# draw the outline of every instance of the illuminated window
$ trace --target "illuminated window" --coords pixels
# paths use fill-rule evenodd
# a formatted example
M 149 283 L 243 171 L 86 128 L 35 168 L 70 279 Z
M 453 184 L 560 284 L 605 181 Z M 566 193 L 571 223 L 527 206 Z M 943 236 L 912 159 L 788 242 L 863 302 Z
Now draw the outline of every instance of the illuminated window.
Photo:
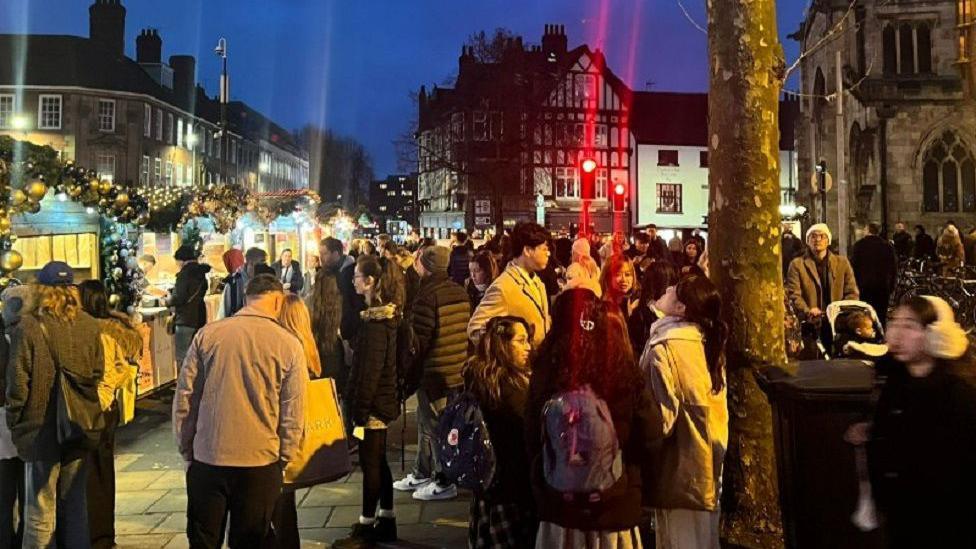
M 39 106 L 38 117 L 39 123 L 38 127 L 41 129 L 61 129 L 62 95 L 47 95 L 43 94 L 39 96 Z
M 678 214 L 682 213 L 682 197 L 680 184 L 657 183 L 657 213 L 673 213 Z

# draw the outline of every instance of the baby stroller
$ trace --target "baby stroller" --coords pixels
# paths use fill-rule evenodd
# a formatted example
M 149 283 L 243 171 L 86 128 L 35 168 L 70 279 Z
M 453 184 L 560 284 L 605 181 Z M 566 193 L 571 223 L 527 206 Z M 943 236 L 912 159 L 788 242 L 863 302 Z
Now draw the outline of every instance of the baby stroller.
M 827 349 L 820 349 L 826 360 L 832 357 L 859 359 L 873 362 L 888 352 L 888 348 L 884 343 L 884 336 L 883 327 L 873 307 L 865 302 L 853 300 L 845 300 L 832 303 L 828 305 L 825 313 L 831 329 L 833 347 L 828 354 Z M 872 325 L 871 334 L 865 335 L 856 332 L 857 327 L 851 325 L 850 321 L 858 317 L 868 317 Z

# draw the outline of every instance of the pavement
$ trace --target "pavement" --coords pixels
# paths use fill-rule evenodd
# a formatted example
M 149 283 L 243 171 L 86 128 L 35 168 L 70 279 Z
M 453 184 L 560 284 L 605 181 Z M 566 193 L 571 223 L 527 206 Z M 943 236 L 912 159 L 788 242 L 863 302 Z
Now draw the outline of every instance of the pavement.
M 159 393 L 138 401 L 135 421 L 117 431 L 116 460 L 117 496 L 115 513 L 116 541 L 120 548 L 178 548 L 189 547 L 185 534 L 187 497 L 182 459 L 177 453 L 170 419 L 172 388 L 165 388 Z M 329 547 L 332 542 L 347 535 L 352 524 L 357 521 L 360 513 L 362 475 L 357 466 L 350 475 L 338 481 L 298 491 L 296 498 L 302 547 Z M 464 492 L 454 501 L 420 502 L 412 499 L 409 493 L 395 492 L 395 503 L 400 541 L 383 547 L 434 548 L 465 548 L 470 496 Z M 415 402 L 409 402 L 407 416 L 390 426 L 388 443 L 390 463 L 395 480 L 405 475 L 400 466 L 402 421 L 406 421 L 405 469 L 409 470 L 416 452 L 416 425 Z

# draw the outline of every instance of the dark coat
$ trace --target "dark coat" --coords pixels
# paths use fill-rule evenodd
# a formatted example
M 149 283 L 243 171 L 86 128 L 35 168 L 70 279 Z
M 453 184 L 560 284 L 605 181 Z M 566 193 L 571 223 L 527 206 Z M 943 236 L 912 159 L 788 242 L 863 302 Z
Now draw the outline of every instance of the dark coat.
M 868 451 L 872 493 L 880 511 L 885 515 L 889 536 L 895 547 L 976 547 L 976 530 L 965 527 L 972 514 L 968 503 L 976 489 L 976 389 L 971 374 L 963 377 L 956 365 L 937 363 L 935 370 L 927 377 L 914 379 L 903 365 L 885 356 L 889 374 L 881 390 L 875 411 Z
M 879 236 L 870 234 L 854 243 L 850 255 L 850 260 L 858 287 L 862 295 L 881 293 L 889 295 L 895 286 L 897 275 L 897 259 L 894 248 L 890 243 Z M 880 315 L 884 315 L 886 311 L 876 311 Z
M 465 285 L 465 290 L 467 291 L 471 305 L 473 311 L 481 301 L 484 296 L 488 286 L 485 286 L 484 290 L 478 290 L 474 282 L 469 278 Z
M 190 261 L 184 265 L 177 275 L 175 286 L 167 304 L 175 309 L 174 324 L 198 329 L 206 324 L 206 308 L 204 300 L 208 290 L 208 284 L 206 275 L 212 268 L 208 265 Z
M 360 319 L 361 327 L 358 329 L 354 349 L 354 362 L 349 374 L 345 396 L 353 423 L 358 426 L 365 426 L 370 416 L 389 423 L 399 418 L 400 409 L 397 394 L 398 383 L 396 366 L 397 350 L 397 330 L 399 322 L 395 315 L 383 314 L 383 306 L 365 310 L 364 315 L 375 317 L 370 319 Z
M 303 289 L 304 283 L 304 278 L 301 271 L 299 262 L 295 260 L 291 260 L 291 270 L 289 280 L 283 282 L 288 282 L 290 285 L 289 291 L 293 293 L 298 293 Z M 284 268 L 280 260 L 272 264 L 277 279 L 281 281 Z
M 915 240 L 914 253 L 914 258 L 927 259 L 934 259 L 936 255 L 936 245 L 932 236 L 926 233 L 916 234 Z
M 832 253 L 828 252 L 827 258 L 830 275 L 829 285 L 830 295 L 824 297 L 824 287 L 821 281 L 814 258 L 808 250 L 804 255 L 793 260 L 789 268 L 786 283 L 786 292 L 793 304 L 799 317 L 805 319 L 810 309 L 815 308 L 820 308 L 825 312 L 826 306 L 835 301 L 858 299 L 860 294 L 858 290 L 853 271 L 847 259 Z
M 605 498 L 601 502 L 566 501 L 561 493 L 556 492 L 547 485 L 543 475 L 541 416 L 544 402 L 534 402 L 532 395 L 526 409 L 526 437 L 525 441 L 531 465 L 532 486 L 540 521 L 551 522 L 564 527 L 583 530 L 606 530 L 611 531 L 630 530 L 641 522 L 642 486 L 642 465 L 649 459 L 660 440 L 660 434 L 663 430 L 661 413 L 647 389 L 640 387 L 605 400 L 607 403 L 623 454 L 624 475 L 621 481 L 604 494 Z M 538 394 L 539 388 L 530 386 L 530 395 Z M 531 385 L 539 383 L 539 376 L 533 375 Z
M 356 292 L 353 282 L 355 271 L 355 260 L 350 256 L 344 256 L 338 271 L 338 277 L 339 289 L 343 299 L 342 308 L 342 318 L 340 330 L 342 339 L 351 342 L 355 341 L 359 329 L 362 324 L 359 313 L 366 309 L 364 298 Z
M 406 375 L 407 395 L 419 385 L 423 388 L 431 400 L 437 400 L 463 384 L 461 373 L 467 358 L 467 327 L 471 314 L 471 305 L 467 294 L 461 286 L 448 279 L 445 274 L 435 274 L 422 279 L 412 306 L 410 319 L 415 337 L 415 358 Z
M 224 318 L 232 316 L 245 306 L 245 289 L 247 281 L 246 271 L 242 269 L 237 272 L 229 275 L 222 280 L 220 286 L 222 297 L 223 314 Z
M 781 252 L 783 277 L 785 281 L 787 275 L 790 263 L 796 258 L 803 255 L 804 251 L 804 244 L 795 236 L 784 236 L 781 239 Z
M 646 255 L 652 257 L 656 260 L 672 261 L 672 257 L 667 244 L 662 237 L 658 236 L 651 241 Z
M 450 255 L 450 260 L 448 268 L 448 275 L 452 281 L 459 285 L 463 285 L 470 275 L 470 270 L 469 265 L 472 255 L 471 251 L 467 246 L 453 246 Z
M 104 357 L 99 325 L 95 319 L 83 312 L 79 312 L 75 320 L 69 324 L 48 318 L 44 320 L 49 336 L 46 342 L 40 321 L 33 315 L 24 315 L 19 323 L 9 329 L 11 338 L 10 357 L 6 372 L 6 420 L 20 458 L 26 461 L 55 460 L 61 457 L 62 449 L 57 439 L 56 422 L 56 400 L 52 399 L 56 371 L 54 355 L 58 357 L 59 366 L 85 382 L 80 391 L 94 403 L 98 403 L 97 384 L 104 374 Z
M 900 260 L 912 256 L 914 245 L 911 235 L 907 232 L 895 232 L 892 238 L 896 254 Z

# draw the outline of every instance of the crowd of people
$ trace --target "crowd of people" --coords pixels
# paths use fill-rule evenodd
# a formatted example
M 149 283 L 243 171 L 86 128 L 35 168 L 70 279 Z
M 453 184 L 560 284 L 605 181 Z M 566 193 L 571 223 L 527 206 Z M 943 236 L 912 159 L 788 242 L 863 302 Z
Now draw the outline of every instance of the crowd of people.
M 471 482 L 441 458 L 446 448 L 464 446 L 457 429 L 445 434 L 440 424 L 454 402 L 472 401 L 484 439 L 490 439 L 492 469 L 473 492 L 468 530 L 470 547 L 643 547 L 652 536 L 659 548 L 718 548 L 723 463 L 729 435 L 725 348 L 728 332 L 717 287 L 709 280 L 704 241 L 696 232 L 685 241 L 666 243 L 653 226 L 627 239 L 555 238 L 540 224 L 524 223 L 478 247 L 462 232 L 455 233 L 450 247 L 415 237 L 400 246 L 387 237 L 344 243 L 332 237 L 320 241 L 317 268 L 304 274 L 287 249 L 271 266 L 263 249 L 229 250 L 222 256 L 228 275 L 212 290 L 196 251 L 185 245 L 174 254 L 181 268 L 166 304 L 173 308 L 178 374 L 172 411 L 176 446 L 186 465 L 187 534 L 191 547 L 241 547 L 299 547 L 295 492 L 283 484 L 283 472 L 302 446 L 309 380 L 328 377 L 337 386 L 349 447 L 363 471 L 360 517 L 336 547 L 366 547 L 398 539 L 394 493 L 401 490 L 422 501 L 450 499 Z M 114 432 L 131 417 L 133 367 L 143 345 L 129 318 L 114 309 L 99 281 L 74 282 L 70 267 L 54 261 L 43 268 L 27 292 L 5 294 L 0 382 L 6 421 L 0 428 L 0 547 L 112 547 L 114 541 Z M 954 488 L 938 482 L 927 451 L 904 452 L 916 435 L 944 448 L 976 442 L 968 341 L 944 301 L 922 299 L 894 308 L 887 337 L 892 352 L 882 361 L 889 376 L 871 420 L 851 428 L 849 441 L 868 445 L 879 500 L 892 528 L 912 539 L 930 527 L 913 519 L 921 501 L 966 494 L 971 452 L 963 452 L 948 470 L 961 482 Z M 906 249 L 881 238 L 876 225 L 853 247 L 851 262 L 834 252 L 828 226 L 812 225 L 784 268 L 789 308 L 815 328 L 814 339 L 831 337 L 822 319 L 831 302 L 865 297 L 886 316 L 892 282 L 887 265 Z M 407 477 L 394 480 L 388 458 L 388 431 L 412 396 L 417 399 L 417 458 Z M 213 290 L 223 295 L 217 321 L 208 322 L 202 297 Z M 947 526 L 960 508 L 928 506 L 925 517 Z M 946 415 L 906 405 L 918 396 Z M 861 316 L 851 321 L 865 338 L 870 331 Z M 945 428 L 927 429 L 946 417 L 953 418 Z

